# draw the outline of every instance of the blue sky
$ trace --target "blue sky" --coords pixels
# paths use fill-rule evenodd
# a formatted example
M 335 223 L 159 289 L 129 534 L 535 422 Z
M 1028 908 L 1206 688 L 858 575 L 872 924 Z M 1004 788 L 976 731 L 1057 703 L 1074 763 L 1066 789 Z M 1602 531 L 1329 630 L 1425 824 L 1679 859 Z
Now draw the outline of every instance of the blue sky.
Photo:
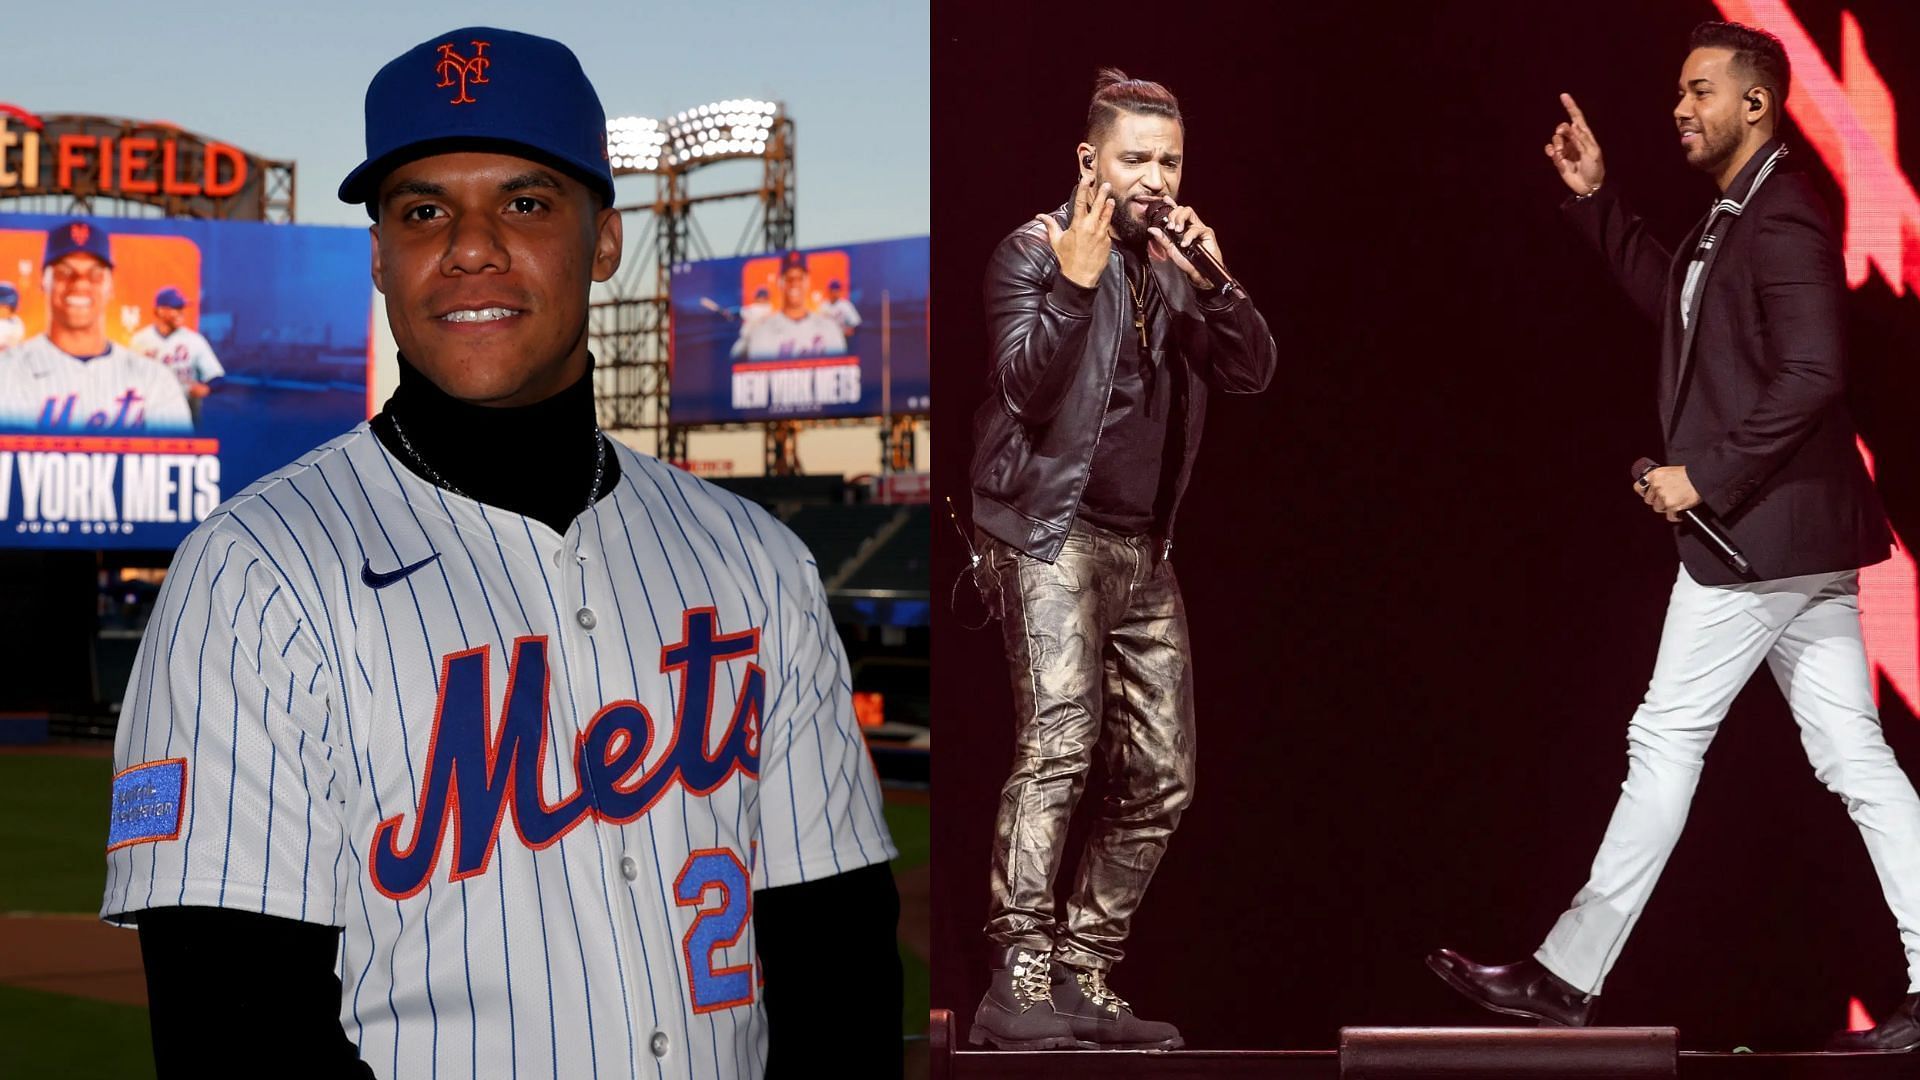
M 83 2 L 9 1 L 0 36 L 0 100 L 40 113 L 80 112 L 162 120 L 298 166 L 297 218 L 301 223 L 365 225 L 363 211 L 334 200 L 338 181 L 362 158 L 364 87 L 379 66 L 422 40 L 464 25 L 493 25 L 558 38 L 578 53 L 609 114 L 661 116 L 710 101 L 749 96 L 783 101 L 796 124 L 799 242 L 816 246 L 921 234 L 929 229 L 929 23 L 926 3 L 808 3 L 556 0 L 541 4 L 428 0 L 315 0 L 303 3 Z M 757 164 L 725 164 L 694 177 L 695 193 L 751 187 L 757 180 Z M 702 225 L 716 256 L 732 254 L 744 221 L 722 208 Z M 621 202 L 651 199 L 652 178 L 621 179 Z

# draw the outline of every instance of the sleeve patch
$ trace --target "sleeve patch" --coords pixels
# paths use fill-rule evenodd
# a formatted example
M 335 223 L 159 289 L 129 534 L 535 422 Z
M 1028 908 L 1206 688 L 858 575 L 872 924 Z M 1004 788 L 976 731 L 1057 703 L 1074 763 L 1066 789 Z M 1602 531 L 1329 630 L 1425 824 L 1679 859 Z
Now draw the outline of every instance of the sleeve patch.
M 112 784 L 112 803 L 107 851 L 138 843 L 171 840 L 179 838 L 184 813 L 187 763 L 184 757 L 132 766 L 115 775 Z

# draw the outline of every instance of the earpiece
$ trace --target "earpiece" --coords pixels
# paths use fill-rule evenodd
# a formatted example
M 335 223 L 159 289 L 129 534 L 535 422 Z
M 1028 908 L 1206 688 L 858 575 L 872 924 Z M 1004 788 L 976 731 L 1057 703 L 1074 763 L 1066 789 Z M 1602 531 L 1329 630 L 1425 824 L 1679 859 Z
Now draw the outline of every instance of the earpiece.
M 1090 170 L 1093 168 L 1093 156 L 1090 154 L 1083 154 L 1081 160 L 1084 167 Z
M 1748 104 L 1748 111 L 1758 111 L 1761 107 L 1761 101 L 1756 95 L 1748 95 L 1746 99 Z

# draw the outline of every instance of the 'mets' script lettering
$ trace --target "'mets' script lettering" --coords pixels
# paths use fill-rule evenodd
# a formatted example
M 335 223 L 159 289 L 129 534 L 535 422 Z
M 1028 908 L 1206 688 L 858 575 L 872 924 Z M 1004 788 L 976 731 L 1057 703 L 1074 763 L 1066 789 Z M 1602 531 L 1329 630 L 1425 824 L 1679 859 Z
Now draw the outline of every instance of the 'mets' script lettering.
M 423 783 L 408 835 L 403 836 L 404 812 L 376 825 L 368 868 L 374 886 L 396 900 L 415 895 L 433 876 L 446 830 L 451 822 L 453 861 L 449 882 L 485 873 L 505 814 L 510 809 L 520 842 L 533 849 L 548 847 L 589 817 L 616 825 L 638 819 L 677 783 L 696 795 L 712 792 L 737 772 L 757 779 L 761 721 L 766 699 L 766 672 L 749 660 L 733 714 L 716 750 L 708 752 L 717 675 L 723 663 L 758 656 L 760 629 L 719 635 L 716 610 L 706 607 L 684 613 L 682 641 L 661 649 L 661 672 L 678 672 L 681 692 L 667 746 L 650 769 L 642 766 L 656 748 L 657 724 L 646 706 L 632 700 L 611 702 L 599 710 L 576 739 L 573 755 L 574 790 L 554 804 L 547 803 L 539 783 L 548 743 L 548 640 L 543 636 L 516 639 L 499 728 L 489 738 L 488 646 L 446 655 Z

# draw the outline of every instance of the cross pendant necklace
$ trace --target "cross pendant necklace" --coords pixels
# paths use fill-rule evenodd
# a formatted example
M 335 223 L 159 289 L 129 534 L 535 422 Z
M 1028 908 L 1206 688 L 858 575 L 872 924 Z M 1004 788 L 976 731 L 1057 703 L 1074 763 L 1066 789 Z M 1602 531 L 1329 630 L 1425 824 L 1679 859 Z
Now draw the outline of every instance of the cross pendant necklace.
M 1149 343 L 1146 328 L 1146 307 L 1140 291 L 1136 289 L 1130 275 L 1127 274 L 1123 265 L 1123 279 L 1126 281 L 1135 311 L 1134 325 L 1138 333 L 1142 349 L 1149 348 Z M 1143 285 L 1145 272 L 1143 269 Z

